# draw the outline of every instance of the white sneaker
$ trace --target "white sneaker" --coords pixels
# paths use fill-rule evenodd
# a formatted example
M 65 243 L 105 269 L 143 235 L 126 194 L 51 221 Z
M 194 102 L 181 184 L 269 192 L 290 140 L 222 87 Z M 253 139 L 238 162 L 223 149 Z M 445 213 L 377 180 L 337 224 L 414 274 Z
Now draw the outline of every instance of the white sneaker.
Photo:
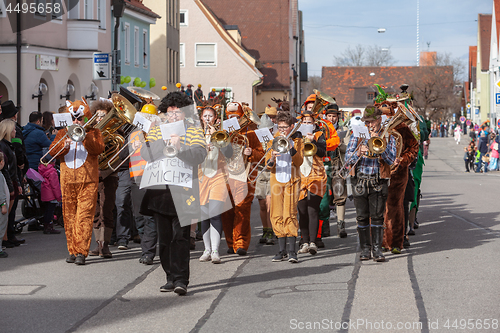
M 303 243 L 300 248 L 298 252 L 300 254 L 308 253 L 309 251 L 309 244 L 305 243 Z
M 205 250 L 203 254 L 199 259 L 200 262 L 206 262 L 211 260 L 211 257 L 210 250 Z
M 314 242 L 311 242 L 309 245 L 309 246 L 308 250 L 311 255 L 315 255 L 317 253 L 318 249 L 318 248 Z
M 221 263 L 221 261 L 218 251 L 212 251 L 211 255 L 212 263 L 217 264 Z

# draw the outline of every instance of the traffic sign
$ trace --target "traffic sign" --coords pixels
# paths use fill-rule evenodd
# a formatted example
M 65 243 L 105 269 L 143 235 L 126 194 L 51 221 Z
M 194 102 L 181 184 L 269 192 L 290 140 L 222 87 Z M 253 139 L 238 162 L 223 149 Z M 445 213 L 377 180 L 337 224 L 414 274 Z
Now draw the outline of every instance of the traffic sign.
M 110 58 L 109 53 L 93 53 L 93 80 L 110 80 Z
M 500 88 L 500 80 L 498 80 L 495 85 Z
M 461 115 L 460 120 L 463 124 L 464 123 L 466 119 L 463 115 L 462 117 Z
M 495 96 L 496 100 L 496 104 L 500 104 L 500 93 L 496 93 Z
M 466 125 L 469 126 L 471 125 L 471 121 L 469 118 L 466 122 Z
M 477 125 L 474 125 L 474 130 L 477 131 L 479 130 L 479 125 L 475 124 Z
M 465 106 L 469 109 L 471 108 L 471 104 L 469 103 Z

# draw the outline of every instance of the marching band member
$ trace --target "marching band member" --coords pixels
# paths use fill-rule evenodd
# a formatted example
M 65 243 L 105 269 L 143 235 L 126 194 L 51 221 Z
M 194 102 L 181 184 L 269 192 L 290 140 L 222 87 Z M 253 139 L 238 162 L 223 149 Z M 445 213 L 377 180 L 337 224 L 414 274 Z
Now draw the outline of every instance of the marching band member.
M 406 124 L 402 122 L 393 129 L 401 135 L 403 142 L 398 143 L 401 147 L 401 154 L 395 161 L 391 169 L 391 179 L 388 191 L 387 201 L 384 222 L 385 226 L 383 248 L 390 250 L 395 254 L 400 254 L 403 247 L 405 232 L 405 214 L 404 203 L 405 191 L 408 181 L 408 169 L 410 164 L 414 161 L 418 154 L 419 146 L 411 130 Z M 395 106 L 396 102 L 389 101 L 387 94 L 380 93 L 375 101 L 375 105 L 379 107 L 386 116 L 391 117 L 395 116 Z M 383 91 L 381 87 L 377 87 L 379 91 Z
M 50 148 L 56 152 L 55 157 L 61 159 L 61 187 L 63 203 L 63 215 L 65 223 L 65 230 L 69 255 L 65 262 L 85 265 L 85 259 L 88 254 L 91 240 L 93 223 L 97 201 L 99 175 L 98 164 L 98 157 L 105 149 L 102 134 L 98 129 L 85 128 L 86 136 L 82 142 L 76 142 L 69 139 L 61 140 L 67 133 L 67 129 L 59 130 Z M 67 109 L 73 120 L 73 124 L 82 125 L 92 117 L 88 104 L 82 97 L 82 101 L 66 102 Z
M 367 139 L 358 138 L 352 135 L 346 150 L 345 161 L 347 166 L 352 165 L 350 172 L 352 179 L 352 183 L 354 203 L 356 210 L 356 219 L 360 245 L 361 249 L 360 260 L 370 260 L 372 249 L 374 261 L 382 262 L 386 260 L 381 250 L 383 234 L 383 228 L 385 207 L 387 196 L 388 183 L 390 178 L 390 167 L 394 162 L 397 153 L 395 140 L 393 136 L 389 136 L 386 149 L 379 157 L 371 159 L 366 156 L 369 150 L 367 144 Z M 368 128 L 371 137 L 375 137 L 380 135 L 382 131 L 381 122 L 382 111 L 374 106 L 367 106 L 362 119 Z
M 113 172 L 106 177 L 105 178 L 101 170 L 99 170 L 98 197 L 93 229 L 97 247 L 93 250 L 89 251 L 89 256 L 100 256 L 104 258 L 112 258 L 112 254 L 109 248 L 109 245 L 115 224 L 113 211 L 115 206 L 116 192 L 118 185 L 118 177 L 117 172 Z M 92 104 L 92 113 L 97 115 L 97 122 L 101 121 L 107 113 L 113 109 L 113 103 L 103 99 Z
M 179 295 L 185 295 L 189 284 L 190 236 L 190 225 L 182 226 L 181 219 L 191 221 L 199 218 L 199 211 L 194 207 L 199 201 L 199 193 L 197 173 L 193 172 L 192 188 L 169 185 L 163 185 L 159 188 L 148 189 L 142 201 L 141 212 L 145 215 L 153 215 L 156 223 L 158 232 L 159 252 L 162 267 L 166 274 L 167 283 L 160 287 L 160 291 L 165 292 L 173 291 Z M 198 165 L 202 163 L 207 154 L 203 132 L 187 120 L 186 117 L 192 117 L 194 109 L 192 100 L 183 93 L 177 91 L 170 93 L 163 98 L 158 109 L 161 113 L 165 113 L 169 123 L 184 121 L 185 135 L 181 136 L 175 134 L 171 134 L 170 145 L 177 149 L 176 157 L 196 170 Z M 160 126 L 156 126 L 149 131 L 146 143 L 142 145 L 141 155 L 146 161 L 151 162 L 161 160 L 165 157 L 164 150 L 167 144 L 162 138 Z
M 211 136 L 215 131 L 215 124 L 221 125 L 216 111 L 211 105 L 203 108 L 201 116 L 202 124 L 205 133 L 207 156 L 199 169 L 200 195 L 200 200 L 202 215 L 201 229 L 205 248 L 203 255 L 198 259 L 203 262 L 210 261 L 215 264 L 220 263 L 219 247 L 222 233 L 222 224 L 221 215 L 224 210 L 224 205 L 228 200 L 228 193 L 226 183 L 225 157 L 230 158 L 233 152 L 232 147 L 230 144 L 225 147 L 220 149 L 214 146 L 211 142 Z
M 311 111 L 306 111 L 301 114 L 302 125 L 314 125 L 312 133 L 305 134 L 305 139 L 316 147 L 316 151 L 314 155 L 307 155 L 308 152 L 304 151 L 303 162 L 300 168 L 300 177 L 301 175 L 299 200 L 297 204 L 299 215 L 299 222 L 303 243 L 297 253 L 309 253 L 313 255 L 317 253 L 316 237 L 318 232 L 319 220 L 318 215 L 322 199 L 325 194 L 327 185 L 327 177 L 323 163 L 323 158 L 326 154 L 326 144 L 325 137 L 320 129 L 315 123 L 314 116 Z
M 259 172 L 262 172 L 255 185 L 255 197 L 258 199 L 260 211 L 260 216 L 263 228 L 263 234 L 259 241 L 259 243 L 270 245 L 274 245 L 275 241 L 274 237 L 275 237 L 270 219 L 270 206 L 271 202 L 270 181 L 270 171 L 263 165 L 258 168 Z M 273 123 L 273 127 L 269 128 L 271 134 L 275 133 L 277 110 L 275 107 L 265 107 L 265 113 Z M 264 150 L 266 149 L 266 144 L 262 142 Z
M 273 257 L 272 262 L 278 262 L 288 259 L 289 263 L 298 263 L 297 254 L 295 248 L 296 237 L 298 236 L 297 203 L 299 198 L 300 182 L 300 171 L 299 169 L 303 162 L 303 149 L 302 136 L 300 132 L 296 132 L 289 137 L 293 140 L 291 149 L 287 152 L 281 154 L 274 150 L 270 149 L 266 156 L 266 167 L 271 170 L 271 176 L 270 180 L 271 190 L 271 206 L 270 208 L 271 220 L 274 232 L 278 238 L 279 248 L 279 253 Z M 289 113 L 284 112 L 277 115 L 278 132 L 275 136 L 287 136 L 293 131 L 295 120 Z M 268 142 L 268 148 L 272 147 L 272 142 Z M 287 246 L 287 237 L 288 239 L 288 249 Z
M 248 146 L 236 145 L 240 147 L 233 146 L 233 156 L 238 164 L 244 163 L 244 159 L 248 160 L 247 166 L 243 172 L 237 175 L 228 175 L 228 182 L 231 195 L 234 202 L 234 207 L 222 214 L 222 218 L 223 228 L 226 239 L 229 254 L 236 253 L 240 255 L 246 255 L 250 243 L 251 235 L 250 217 L 251 207 L 255 191 L 255 187 L 249 183 L 248 178 L 253 179 L 256 177 L 257 170 L 251 175 L 247 174 L 250 165 L 259 161 L 264 154 L 261 144 L 253 130 L 254 126 L 250 124 L 241 129 L 236 135 L 245 136 L 248 140 Z M 228 118 L 234 117 L 238 119 L 244 115 L 243 106 L 240 103 L 232 102 L 227 105 L 226 113 Z M 232 163 L 228 163 L 228 169 L 231 173 Z
M 324 248 L 324 244 L 322 240 L 323 233 L 325 237 L 330 235 L 329 219 L 330 215 L 330 207 L 329 209 L 330 202 L 329 197 L 323 196 L 322 200 L 320 204 L 319 223 L 316 244 L 318 248 Z M 326 121 L 330 135 L 330 137 L 326 139 L 326 148 L 327 152 L 333 152 L 337 148 L 340 143 L 340 140 L 337 133 L 335 128 L 332 123 Z M 316 94 L 312 94 L 305 100 L 304 107 L 306 111 L 311 111 L 313 107 L 316 100 Z M 329 185 L 327 191 L 330 191 L 330 187 Z
M 331 201 L 335 205 L 337 218 L 337 231 L 338 237 L 343 238 L 348 237 L 345 228 L 345 205 L 347 197 L 347 186 L 345 180 L 338 174 L 344 163 L 344 157 L 348 140 L 347 135 L 346 135 L 335 150 L 328 150 L 327 155 L 324 159 L 324 164 L 327 171 L 328 182 L 328 187 L 330 190 L 324 195 L 328 199 L 323 201 L 320 210 L 320 220 L 329 220 L 330 210 L 329 206 Z M 340 131 L 347 131 L 347 127 L 344 127 L 340 117 L 342 113 L 339 109 L 337 104 L 330 104 L 326 107 L 325 114 L 325 121 L 331 123 L 338 133 Z

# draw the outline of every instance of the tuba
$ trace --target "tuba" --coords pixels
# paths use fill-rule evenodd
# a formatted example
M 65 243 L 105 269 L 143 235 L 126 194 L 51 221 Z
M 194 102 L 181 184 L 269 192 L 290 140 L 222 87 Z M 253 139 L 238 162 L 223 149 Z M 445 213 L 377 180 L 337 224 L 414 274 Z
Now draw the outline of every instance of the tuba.
M 329 104 L 336 104 L 336 103 L 335 99 L 334 99 L 328 95 L 323 93 L 318 90 L 315 89 L 313 90 L 316 95 L 316 99 L 313 105 L 312 112 L 314 116 L 315 116 L 322 112 L 325 107 Z
M 102 120 L 93 127 L 99 129 L 102 133 L 105 146 L 104 152 L 98 156 L 100 170 L 105 170 L 117 162 L 119 158 L 118 154 L 125 142 L 125 138 L 116 132 L 121 128 L 125 135 L 129 135 L 135 127 L 132 125 L 135 114 L 137 111 L 129 101 L 124 97 L 116 93 L 112 95 L 112 101 L 114 108 L 110 110 Z

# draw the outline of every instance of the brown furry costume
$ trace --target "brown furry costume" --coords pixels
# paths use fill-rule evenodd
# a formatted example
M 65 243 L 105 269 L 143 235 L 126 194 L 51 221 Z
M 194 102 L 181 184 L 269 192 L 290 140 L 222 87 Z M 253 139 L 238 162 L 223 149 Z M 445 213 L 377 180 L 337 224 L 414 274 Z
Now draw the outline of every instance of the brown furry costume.
M 247 251 L 250 244 L 251 235 L 250 216 L 252 203 L 255 191 L 255 185 L 247 181 L 243 182 L 234 179 L 228 178 L 229 185 L 228 190 L 234 200 L 234 207 L 221 215 L 223 229 L 228 247 L 236 252 L 240 248 Z M 253 130 L 252 125 L 250 125 L 245 128 L 241 129 L 240 133 L 248 138 L 250 148 L 252 148 L 252 153 L 247 159 L 247 163 L 253 164 L 258 162 L 263 156 L 264 152 L 261 144 Z M 229 103 L 227 113 L 239 114 L 240 118 L 243 114 L 243 108 L 240 103 Z M 252 174 L 247 177 L 250 179 L 254 179 L 258 170 L 255 170 Z M 231 111 L 230 104 L 237 105 L 237 111 Z M 240 198 L 244 196 L 243 200 Z
M 397 248 L 402 249 L 404 237 L 404 225 L 405 221 L 403 204 L 405 191 L 408 179 L 408 167 L 416 157 L 418 153 L 419 147 L 418 143 L 409 127 L 406 124 L 402 123 L 394 129 L 400 133 L 403 139 L 403 144 L 399 161 L 399 165 L 392 170 L 390 184 L 388 188 L 388 194 L 384 219 L 385 230 L 384 233 L 383 247 L 387 249 Z
M 67 129 L 63 129 L 58 132 L 56 137 L 51 146 L 52 151 L 57 153 L 62 149 L 61 153 L 55 156 L 61 161 L 61 179 L 60 177 L 63 205 L 63 215 L 65 223 L 65 230 L 67 241 L 67 245 L 69 253 L 74 255 L 81 254 L 86 257 L 88 255 L 92 233 L 93 222 L 97 200 L 98 178 L 99 180 L 98 167 L 98 155 L 104 151 L 104 144 L 101 132 L 96 129 L 86 129 L 86 138 L 81 142 L 76 143 L 76 148 L 72 146 L 64 148 L 65 144 L 65 139 L 58 143 L 61 138 L 67 133 Z M 67 100 L 67 111 L 71 113 L 73 117 L 78 117 L 83 116 L 90 120 L 91 116 L 90 109 L 85 101 L 76 101 L 72 103 Z M 82 165 L 78 164 L 77 149 L 81 149 L 80 152 L 85 151 L 87 154 Z

